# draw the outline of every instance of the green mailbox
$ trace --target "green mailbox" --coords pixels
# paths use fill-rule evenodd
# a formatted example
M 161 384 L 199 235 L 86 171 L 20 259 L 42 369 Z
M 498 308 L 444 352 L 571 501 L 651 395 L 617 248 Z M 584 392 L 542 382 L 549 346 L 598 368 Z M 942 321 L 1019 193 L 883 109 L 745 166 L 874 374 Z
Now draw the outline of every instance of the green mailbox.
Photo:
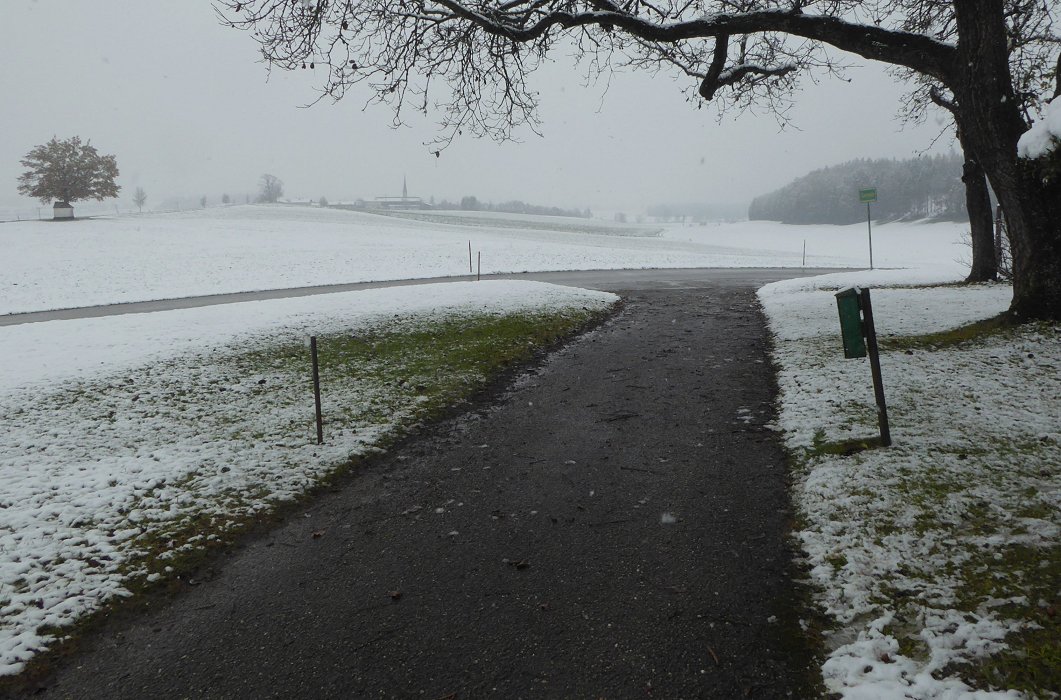
M 857 287 L 851 287 L 840 291 L 836 294 L 845 358 L 860 358 L 868 356 L 864 335 L 861 300 L 861 290 Z
M 879 351 L 875 329 L 872 305 L 869 289 L 855 286 L 840 291 L 835 294 L 839 313 L 845 358 L 856 358 L 869 357 L 875 397 L 878 408 L 878 418 L 880 430 L 880 444 L 885 447 L 892 445 L 879 358 Z

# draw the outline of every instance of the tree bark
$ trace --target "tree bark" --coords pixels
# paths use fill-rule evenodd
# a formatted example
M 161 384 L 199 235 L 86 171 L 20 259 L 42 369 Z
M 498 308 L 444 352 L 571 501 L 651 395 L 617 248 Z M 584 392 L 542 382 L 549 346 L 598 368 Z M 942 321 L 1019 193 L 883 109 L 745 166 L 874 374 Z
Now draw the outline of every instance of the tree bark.
M 1003 0 L 964 0 L 954 3 L 958 30 L 958 58 L 951 87 L 960 106 L 958 125 L 975 158 L 984 168 L 1006 216 L 1013 260 L 1014 295 L 1010 310 L 1017 320 L 1043 319 L 1061 320 L 1061 180 L 1047 178 L 1045 159 L 1023 161 L 1017 157 L 1017 142 L 1026 128 L 1014 96 L 1008 62 L 1007 36 L 1003 14 Z
M 965 281 L 969 282 L 984 282 L 996 279 L 998 274 L 998 264 L 994 242 L 993 217 L 990 194 L 984 169 L 966 149 L 962 180 L 965 186 L 965 194 L 967 210 L 969 216 L 972 252 L 972 260 L 970 272 Z
M 960 129 L 957 129 L 957 135 L 962 148 L 964 157 L 962 181 L 965 186 L 966 208 L 970 224 L 970 239 L 972 251 L 971 270 L 965 282 L 983 282 L 997 279 L 999 272 L 1000 256 L 995 235 L 990 193 L 985 170 L 972 154 L 971 146 L 967 143 Z M 949 111 L 957 124 L 959 107 L 955 102 L 944 98 L 934 85 L 929 92 L 931 101 Z

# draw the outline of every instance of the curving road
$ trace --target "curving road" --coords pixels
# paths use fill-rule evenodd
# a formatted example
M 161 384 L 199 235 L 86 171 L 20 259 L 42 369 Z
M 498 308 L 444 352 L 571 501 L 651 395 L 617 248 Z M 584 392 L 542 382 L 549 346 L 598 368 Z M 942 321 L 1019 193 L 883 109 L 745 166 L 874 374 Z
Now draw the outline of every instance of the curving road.
M 839 270 L 823 268 L 692 268 L 688 269 L 663 269 L 572 271 L 486 275 L 481 279 L 520 279 L 540 281 L 605 290 L 679 287 L 685 285 L 712 282 L 722 284 L 763 284 L 775 280 L 834 272 Z M 337 284 L 226 293 L 169 299 L 130 302 L 0 315 L 0 326 L 55 320 L 66 320 L 136 313 L 143 313 L 235 303 L 355 291 L 366 289 L 475 280 L 474 276 L 429 278 Z

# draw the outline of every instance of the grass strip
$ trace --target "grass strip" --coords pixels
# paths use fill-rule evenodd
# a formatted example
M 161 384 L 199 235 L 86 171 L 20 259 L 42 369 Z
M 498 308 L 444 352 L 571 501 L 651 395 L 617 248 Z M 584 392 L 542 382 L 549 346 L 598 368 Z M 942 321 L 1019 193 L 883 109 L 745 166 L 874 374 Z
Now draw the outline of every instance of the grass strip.
M 21 406 L 17 419 L 40 426 L 52 459 L 62 462 L 65 449 L 71 469 L 83 469 L 85 434 L 115 429 L 113 435 L 137 435 L 114 447 L 119 462 L 183 464 L 172 476 L 129 491 L 133 495 L 105 522 L 76 522 L 75 534 L 89 543 L 100 539 L 116 556 L 91 559 L 84 566 L 119 579 L 131 596 L 101 599 L 93 612 L 63 624 L 38 628 L 55 642 L 34 657 L 20 675 L 0 680 L 0 692 L 24 690 L 49 670 L 50 663 L 75 649 L 79 637 L 109 617 L 136 613 L 157 596 L 181 591 L 203 566 L 210 565 L 242 536 L 267 528 L 321 492 L 356 474 L 357 468 L 419 426 L 460 409 L 551 348 L 608 317 L 613 308 L 577 306 L 546 312 L 390 318 L 355 330 L 332 330 L 318 336 L 321 381 L 325 407 L 325 446 L 315 446 L 308 350 L 302 337 L 272 336 L 190 357 L 181 357 L 137 369 L 131 376 L 80 382 Z M 48 428 L 41 420 L 57 420 L 70 434 Z M 104 486 L 121 488 L 120 472 Z M 43 577 L 63 562 L 44 563 Z M 193 444 L 192 459 L 180 449 Z M 114 444 L 113 436 L 103 437 L 101 444 Z
M 883 449 L 871 438 L 837 439 L 837 426 L 856 426 L 856 432 L 872 435 L 875 416 L 861 404 L 835 400 L 810 444 L 788 446 L 797 488 L 797 536 L 808 552 L 808 572 L 819 589 L 818 602 L 830 617 L 820 628 L 831 649 L 844 649 L 871 620 L 891 619 L 881 632 L 898 641 L 896 652 L 938 678 L 957 677 L 978 690 L 1017 690 L 1031 697 L 1056 697 L 1061 684 L 1061 549 L 1055 536 L 1061 526 L 1061 504 L 1056 500 L 1061 479 L 1061 443 L 1047 426 L 1057 424 L 1056 359 L 1061 330 L 1056 324 L 1013 324 L 1005 315 L 940 333 L 889 339 L 883 342 L 895 446 Z M 817 357 L 806 360 L 803 379 L 812 372 L 827 376 L 835 364 Z M 891 651 L 875 660 L 880 664 L 904 663 Z

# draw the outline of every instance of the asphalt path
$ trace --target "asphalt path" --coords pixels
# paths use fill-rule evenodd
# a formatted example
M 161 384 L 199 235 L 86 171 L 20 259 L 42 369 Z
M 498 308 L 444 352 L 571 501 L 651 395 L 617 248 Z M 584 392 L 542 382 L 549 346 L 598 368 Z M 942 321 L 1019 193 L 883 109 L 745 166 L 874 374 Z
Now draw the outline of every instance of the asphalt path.
M 581 273 L 579 284 L 618 291 L 627 299 L 621 314 L 557 351 L 462 414 L 440 422 L 371 462 L 332 492 L 203 570 L 175 597 L 85 636 L 80 647 L 33 695 L 46 698 L 331 698 L 680 698 L 805 697 L 811 659 L 798 634 L 797 607 L 785 535 L 790 515 L 783 455 L 773 431 L 775 389 L 767 357 L 767 337 L 753 291 L 760 283 L 801 271 L 741 271 Z M 532 278 L 574 284 L 566 272 Z

